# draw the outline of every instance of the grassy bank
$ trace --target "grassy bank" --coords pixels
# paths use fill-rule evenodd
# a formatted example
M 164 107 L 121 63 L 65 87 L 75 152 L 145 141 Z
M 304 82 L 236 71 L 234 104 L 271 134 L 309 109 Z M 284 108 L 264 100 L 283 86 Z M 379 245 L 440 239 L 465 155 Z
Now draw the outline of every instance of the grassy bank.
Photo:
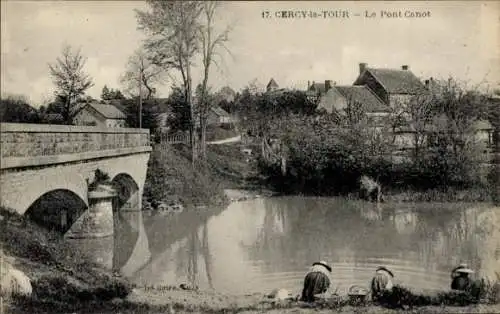
M 132 286 L 122 279 L 114 277 L 107 271 L 94 264 L 84 255 L 63 241 L 62 237 L 58 234 L 47 230 L 39 226 L 22 216 L 10 212 L 4 209 L 0 209 L 0 244 L 6 254 L 15 258 L 14 266 L 25 273 L 30 278 L 33 289 L 33 295 L 31 299 L 7 304 L 9 310 L 27 313 L 46 310 L 54 312 L 62 312 L 73 311 L 89 304 L 93 306 L 101 304 L 113 299 L 126 297 L 131 290 Z
M 168 204 L 182 204 L 186 206 L 197 205 L 219 205 L 223 204 L 227 201 L 224 195 L 222 181 L 212 175 L 210 167 L 203 167 L 197 164 L 194 170 L 191 161 L 191 151 L 187 146 L 181 144 L 177 145 L 171 145 L 163 149 L 159 146 L 155 146 L 150 157 L 144 191 L 143 202 L 143 209 L 154 208 L 161 202 Z
M 263 191 L 263 179 L 258 172 L 255 160 L 242 152 L 239 143 L 219 145 L 207 145 L 207 161 L 205 166 L 197 165 L 194 171 L 191 161 L 191 150 L 185 145 L 171 145 L 162 150 L 159 145 L 154 148 L 150 158 L 144 192 L 144 208 L 153 207 L 160 202 L 168 204 L 180 203 L 187 206 L 200 204 L 209 205 L 223 205 L 228 201 L 224 194 L 224 189 L 244 189 L 258 191 Z

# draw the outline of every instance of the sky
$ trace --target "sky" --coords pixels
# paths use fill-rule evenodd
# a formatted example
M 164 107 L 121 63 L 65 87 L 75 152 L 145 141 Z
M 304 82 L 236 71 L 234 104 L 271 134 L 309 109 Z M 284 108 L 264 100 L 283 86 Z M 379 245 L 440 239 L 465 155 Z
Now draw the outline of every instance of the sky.
M 412 72 L 423 79 L 455 77 L 472 85 L 481 84 L 497 87 L 500 82 L 500 1 L 455 2 L 449 1 L 427 2 L 378 2 L 372 1 L 342 2 L 338 1 L 276 2 L 224 2 L 218 20 L 219 26 L 232 25 L 232 31 L 227 46 L 232 54 L 223 52 L 218 67 L 213 67 L 209 82 L 215 91 L 226 85 L 238 91 L 255 79 L 262 89 L 272 77 L 281 87 L 305 89 L 309 81 L 333 80 L 340 85 L 352 85 L 359 72 L 359 62 L 365 62 L 371 67 L 399 68 L 404 64 L 409 65 Z M 55 61 L 65 43 L 78 48 L 87 59 L 85 68 L 95 84 L 87 93 L 98 99 L 104 85 L 113 88 L 122 88 L 119 80 L 129 56 L 140 47 L 145 35 L 138 28 L 134 9 L 147 9 L 147 5 L 140 1 L 39 1 L 1 0 L 1 94 L 21 94 L 27 96 L 33 105 L 39 106 L 52 100 L 55 90 L 48 71 L 48 63 Z M 280 18 L 281 11 L 315 12 L 320 18 Z M 171 79 L 157 89 L 159 96 L 168 96 L 175 81 Z M 323 17 L 324 12 L 347 11 L 350 18 Z M 427 16 L 418 18 L 404 18 L 405 12 L 421 12 Z M 381 11 L 401 13 L 403 17 L 387 18 Z M 201 79 L 201 70 L 197 67 L 194 72 L 194 83 Z M 365 11 L 377 15 L 367 19 Z M 263 16 L 267 10 L 269 18 Z

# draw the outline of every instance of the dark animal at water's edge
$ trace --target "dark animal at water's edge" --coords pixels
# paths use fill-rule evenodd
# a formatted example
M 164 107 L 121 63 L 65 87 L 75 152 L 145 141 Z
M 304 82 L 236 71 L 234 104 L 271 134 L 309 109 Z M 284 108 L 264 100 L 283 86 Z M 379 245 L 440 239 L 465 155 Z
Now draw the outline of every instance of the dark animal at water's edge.
M 379 202 L 383 202 L 382 192 L 381 189 L 382 189 L 380 184 L 376 181 L 369 177 L 365 175 L 362 175 L 359 181 L 360 186 L 359 187 L 359 197 L 364 200 L 368 201 Z

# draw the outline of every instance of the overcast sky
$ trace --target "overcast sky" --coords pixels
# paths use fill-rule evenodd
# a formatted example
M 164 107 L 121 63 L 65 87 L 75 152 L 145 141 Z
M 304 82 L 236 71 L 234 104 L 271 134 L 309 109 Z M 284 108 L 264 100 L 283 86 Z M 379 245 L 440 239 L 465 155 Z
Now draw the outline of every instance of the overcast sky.
M 281 87 L 305 89 L 308 80 L 322 81 L 330 79 L 340 84 L 352 84 L 358 73 L 358 62 L 365 62 L 374 67 L 398 68 L 407 63 L 416 75 L 423 78 L 452 76 L 475 83 L 486 80 L 492 85 L 497 85 L 500 80 L 500 2 L 342 2 L 309 2 L 226 2 L 220 23 L 234 25 L 229 46 L 233 56 L 226 55 L 220 68 L 213 71 L 210 84 L 216 89 L 228 85 L 238 91 L 255 78 L 264 86 L 272 76 Z M 105 83 L 112 88 L 121 88 L 119 81 L 128 57 L 140 46 L 143 35 L 137 28 L 134 8 L 145 8 L 145 3 L 137 1 L 82 1 L 36 2 L 11 0 L 1 2 L 1 93 L 25 94 L 37 106 L 53 97 L 53 85 L 48 72 L 47 63 L 56 60 L 64 43 L 82 48 L 82 53 L 88 58 L 86 70 L 93 77 L 95 85 L 88 93 L 97 99 Z M 305 10 L 317 12 L 332 10 L 349 10 L 350 19 L 320 18 L 305 18 L 288 19 L 274 18 L 279 10 Z M 411 19 L 397 18 L 380 18 L 380 10 L 430 12 L 430 18 Z M 171 87 L 167 84 L 159 89 L 160 96 L 167 96 Z M 368 19 L 363 17 L 365 10 L 376 12 L 377 18 Z M 268 10 L 273 18 L 262 19 L 262 10 Z

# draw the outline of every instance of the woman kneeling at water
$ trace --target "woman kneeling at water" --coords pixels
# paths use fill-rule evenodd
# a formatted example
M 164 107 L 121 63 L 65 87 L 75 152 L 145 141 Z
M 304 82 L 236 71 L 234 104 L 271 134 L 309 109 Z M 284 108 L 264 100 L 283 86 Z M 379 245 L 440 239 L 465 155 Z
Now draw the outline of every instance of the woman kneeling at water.
M 330 266 L 324 261 L 313 263 L 313 264 L 306 276 L 304 280 L 304 285 L 301 298 L 300 300 L 306 302 L 314 302 L 314 296 L 318 294 L 325 293 L 330 286 L 330 274 L 332 270 Z
M 471 288 L 472 284 L 472 282 L 469 276 L 469 274 L 471 274 L 475 272 L 469 268 L 468 268 L 466 264 L 462 264 L 452 270 L 451 275 L 452 278 L 451 289 L 456 290 L 463 291 L 467 291 Z
M 376 269 L 375 275 L 372 280 L 371 285 L 372 298 L 376 301 L 384 294 L 384 291 L 388 291 L 392 290 L 393 286 L 392 279 L 394 275 L 390 270 L 385 267 L 381 266 Z

